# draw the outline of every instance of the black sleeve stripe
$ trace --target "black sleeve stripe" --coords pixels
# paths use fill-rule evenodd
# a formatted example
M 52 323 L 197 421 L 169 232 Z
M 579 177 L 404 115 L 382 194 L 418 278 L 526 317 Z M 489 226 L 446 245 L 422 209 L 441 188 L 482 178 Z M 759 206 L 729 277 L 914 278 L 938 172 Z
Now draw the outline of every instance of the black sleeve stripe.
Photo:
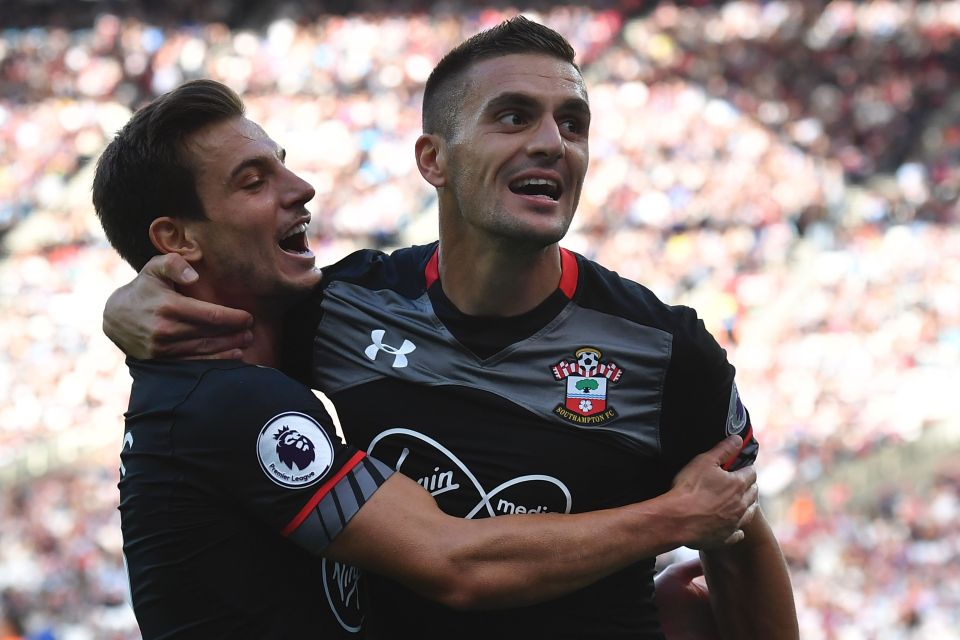
M 342 530 L 345 523 L 341 512 L 332 492 L 317 506 L 317 511 L 319 516 L 323 521 L 332 541 Z
M 316 515 L 315 520 L 320 523 L 323 529 L 325 535 L 328 541 L 332 541 L 335 536 L 331 534 L 330 530 L 328 528 L 320 510 L 320 504 L 315 508 L 314 512 Z
M 363 461 L 365 469 L 369 472 L 378 486 L 383 483 L 386 479 L 394 473 L 394 470 L 382 462 L 374 458 L 368 456 Z
M 319 553 L 322 549 L 326 548 L 333 539 L 323 520 L 317 512 L 317 509 L 315 509 L 294 532 L 290 535 L 290 539 L 300 546 L 307 549 L 309 551 Z
M 355 500 L 359 506 L 364 503 L 366 498 L 361 490 L 357 479 L 355 474 L 350 474 L 347 478 L 349 486 L 353 493 Z
M 340 523 L 341 528 L 346 524 L 346 518 L 341 503 L 338 496 L 337 487 L 334 487 L 326 499 L 331 500 L 336 510 Z
M 379 487 L 383 482 L 383 480 L 378 481 L 376 477 L 371 473 L 371 466 L 365 462 L 358 466 L 354 474 L 357 483 L 364 500 L 368 499 Z
M 329 493 L 317 506 L 303 523 L 289 536 L 292 541 L 309 552 L 315 554 L 320 554 L 336 537 L 342 531 L 344 523 L 334 501 L 330 497 Z
M 289 536 L 296 544 L 314 554 L 320 554 L 342 531 L 348 522 L 394 471 L 381 462 L 365 457 L 327 493 L 307 517 Z
M 333 493 L 337 502 L 341 506 L 340 510 L 341 514 L 350 514 L 343 517 L 344 524 L 348 521 L 350 516 L 357 512 L 363 503 L 362 496 L 357 496 L 353 489 L 351 481 L 353 475 L 350 474 L 334 488 Z

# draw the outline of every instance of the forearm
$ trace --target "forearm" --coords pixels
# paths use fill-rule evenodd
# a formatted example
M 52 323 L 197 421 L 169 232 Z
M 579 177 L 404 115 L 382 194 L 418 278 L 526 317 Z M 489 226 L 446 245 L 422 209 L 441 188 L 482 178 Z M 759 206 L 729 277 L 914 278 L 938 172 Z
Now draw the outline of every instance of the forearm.
M 752 515 L 756 499 L 755 472 L 751 466 L 729 474 L 719 466 L 740 448 L 741 440 L 734 435 L 694 458 L 676 477 L 670 491 L 647 501 L 613 509 L 580 514 L 526 514 L 467 521 L 444 514 L 424 489 L 398 472 L 379 488 L 327 550 L 329 557 L 396 579 L 422 595 L 456 608 L 487 608 L 529 604 L 569 593 L 635 562 L 681 546 L 710 546 L 734 543 L 742 534 L 736 531 Z
M 653 557 L 683 544 L 683 524 L 679 510 L 669 498 L 662 497 L 616 509 L 569 515 L 542 514 L 499 517 L 477 521 L 454 520 L 450 529 L 460 531 L 446 538 L 452 542 L 446 550 L 452 571 L 463 577 L 467 588 L 460 606 L 487 608 L 523 605 L 554 598 L 584 587 L 641 559 Z
M 398 474 L 381 487 L 328 549 L 328 556 L 392 578 L 428 598 L 456 608 L 491 608 L 520 606 L 554 598 L 583 587 L 638 560 L 679 546 L 685 533 L 681 500 L 667 495 L 636 505 L 584 514 L 565 515 L 555 514 L 515 515 L 469 521 L 444 514 L 424 489 Z
M 799 638 L 796 608 L 788 569 L 778 543 L 763 514 L 759 513 L 745 529 L 744 541 L 736 545 L 701 552 L 701 558 L 709 588 L 711 603 L 722 637 L 726 640 L 747 640 L 775 638 L 785 640 Z

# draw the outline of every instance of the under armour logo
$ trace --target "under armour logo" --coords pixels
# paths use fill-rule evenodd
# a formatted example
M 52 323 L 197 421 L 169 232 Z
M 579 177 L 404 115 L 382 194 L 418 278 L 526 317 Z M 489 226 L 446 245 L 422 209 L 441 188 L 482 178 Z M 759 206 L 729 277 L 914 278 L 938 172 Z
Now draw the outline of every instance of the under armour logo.
M 132 449 L 133 444 L 134 440 L 132 433 L 128 431 L 124 435 L 122 450 L 126 449 L 128 446 Z M 119 467 L 121 476 L 125 478 L 126 471 L 125 466 L 121 460 Z
M 406 355 L 414 351 L 417 347 L 409 340 L 405 339 L 400 347 L 398 348 L 383 343 L 382 341 L 386 332 L 382 329 L 372 330 L 370 336 L 373 343 L 365 349 L 365 355 L 372 360 L 376 360 L 378 353 L 381 351 L 394 355 L 393 368 L 403 368 L 407 366 L 408 362 Z

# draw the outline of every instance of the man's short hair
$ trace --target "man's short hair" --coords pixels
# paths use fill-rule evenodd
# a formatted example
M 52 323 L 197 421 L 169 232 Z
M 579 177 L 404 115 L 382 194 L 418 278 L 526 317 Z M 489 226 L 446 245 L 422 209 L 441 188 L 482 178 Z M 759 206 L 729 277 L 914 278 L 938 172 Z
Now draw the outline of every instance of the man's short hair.
M 203 127 L 243 115 L 245 111 L 242 100 L 234 91 L 222 84 L 211 80 L 193 80 L 185 83 L 139 110 L 109 144 L 99 159 L 93 183 L 93 205 L 109 240 L 122 257 L 139 271 L 151 257 L 159 253 L 149 238 L 149 227 L 156 218 L 164 216 L 205 220 L 206 215 L 197 190 L 194 172 L 184 146 L 185 138 Z
M 424 133 L 437 134 L 448 140 L 455 133 L 460 106 L 466 93 L 464 76 L 474 64 L 484 60 L 514 54 L 543 54 L 568 62 L 579 70 L 574 62 L 575 52 L 569 42 L 554 30 L 519 15 L 492 28 L 472 36 L 445 55 L 432 71 L 425 85 L 423 102 L 422 123 Z

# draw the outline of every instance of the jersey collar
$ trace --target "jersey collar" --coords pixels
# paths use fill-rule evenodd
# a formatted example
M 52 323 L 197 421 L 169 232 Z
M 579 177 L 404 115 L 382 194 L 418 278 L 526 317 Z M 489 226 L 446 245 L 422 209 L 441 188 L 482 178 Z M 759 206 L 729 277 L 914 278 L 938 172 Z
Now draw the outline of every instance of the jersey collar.
M 573 299 L 577 288 L 579 269 L 576 256 L 573 252 L 561 247 L 560 251 L 561 259 L 561 276 L 558 287 L 568 299 Z M 426 288 L 430 289 L 439 279 L 439 242 L 425 267 L 424 273 Z

